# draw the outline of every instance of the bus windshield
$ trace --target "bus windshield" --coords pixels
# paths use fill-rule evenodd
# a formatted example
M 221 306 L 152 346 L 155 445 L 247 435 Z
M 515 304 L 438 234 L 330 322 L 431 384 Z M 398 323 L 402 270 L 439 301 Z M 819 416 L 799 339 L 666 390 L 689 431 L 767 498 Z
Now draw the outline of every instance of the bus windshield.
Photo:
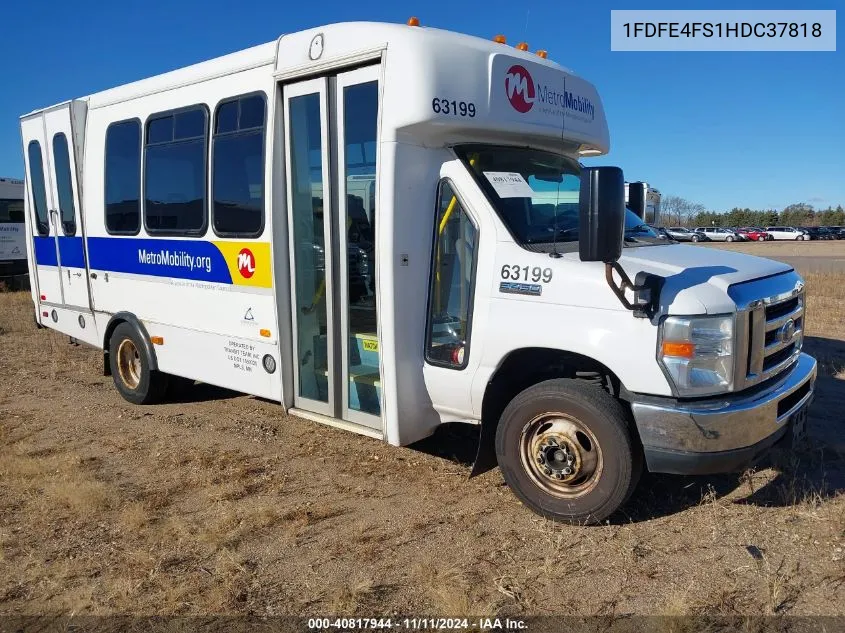
M 555 249 L 562 252 L 577 250 L 579 237 L 579 197 L 581 168 L 578 162 L 569 157 L 548 151 L 522 147 L 483 145 L 463 145 L 454 148 L 457 154 L 468 168 L 513 237 L 520 245 L 530 250 L 543 252 Z M 651 227 L 630 210 L 626 210 L 624 245 L 628 247 L 659 244 L 666 244 Z

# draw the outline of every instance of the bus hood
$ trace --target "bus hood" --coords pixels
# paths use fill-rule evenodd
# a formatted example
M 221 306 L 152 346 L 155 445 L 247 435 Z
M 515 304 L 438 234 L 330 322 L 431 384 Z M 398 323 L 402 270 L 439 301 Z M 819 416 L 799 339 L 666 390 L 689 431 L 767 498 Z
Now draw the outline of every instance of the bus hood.
M 774 260 L 730 251 L 713 249 L 705 247 L 674 244 L 625 248 L 619 263 L 631 279 L 636 283 L 638 274 L 647 273 L 660 276 L 665 280 L 660 296 L 660 312 L 664 314 L 716 314 L 733 312 L 736 308 L 727 291 L 731 285 L 793 270 L 791 266 Z

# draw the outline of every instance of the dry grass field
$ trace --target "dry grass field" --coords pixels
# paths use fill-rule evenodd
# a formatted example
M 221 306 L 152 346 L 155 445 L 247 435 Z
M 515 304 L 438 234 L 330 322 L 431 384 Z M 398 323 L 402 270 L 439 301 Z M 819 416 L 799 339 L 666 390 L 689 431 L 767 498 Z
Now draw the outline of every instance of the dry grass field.
M 811 444 L 803 451 L 739 475 L 690 478 L 646 475 L 626 510 L 606 525 L 590 528 L 562 526 L 539 518 L 520 506 L 495 470 L 471 481 L 467 477 L 469 437 L 462 429 L 447 429 L 419 446 L 401 449 L 285 415 L 277 404 L 197 384 L 176 402 L 145 408 L 124 403 L 102 372 L 100 356 L 92 349 L 68 345 L 66 337 L 33 327 L 29 294 L 0 293 L 0 614 L 31 614 L 362 614 L 586 614 L 845 615 L 845 275 L 808 273 L 808 349 L 821 360 L 817 399 L 811 414 Z

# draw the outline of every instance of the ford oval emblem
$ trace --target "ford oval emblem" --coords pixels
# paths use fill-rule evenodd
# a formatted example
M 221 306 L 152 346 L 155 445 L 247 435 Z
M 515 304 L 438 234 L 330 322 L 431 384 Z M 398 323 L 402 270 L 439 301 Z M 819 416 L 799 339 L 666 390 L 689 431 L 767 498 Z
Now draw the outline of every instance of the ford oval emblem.
M 788 319 L 779 330 L 779 338 L 781 342 L 785 343 L 791 340 L 795 333 L 795 323 L 793 319 Z

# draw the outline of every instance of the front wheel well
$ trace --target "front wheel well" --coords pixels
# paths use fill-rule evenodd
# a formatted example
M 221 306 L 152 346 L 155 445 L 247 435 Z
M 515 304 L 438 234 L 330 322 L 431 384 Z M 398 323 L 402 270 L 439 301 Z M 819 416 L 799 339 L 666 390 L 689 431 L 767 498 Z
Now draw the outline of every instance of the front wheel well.
M 579 379 L 591 383 L 618 398 L 624 389 L 619 379 L 607 366 L 585 355 L 562 350 L 546 348 L 523 348 L 509 353 L 488 382 L 482 402 L 481 429 L 478 452 L 472 475 L 479 474 L 495 466 L 493 442 L 500 417 L 508 403 L 518 394 L 528 388 L 543 381 L 561 378 Z

